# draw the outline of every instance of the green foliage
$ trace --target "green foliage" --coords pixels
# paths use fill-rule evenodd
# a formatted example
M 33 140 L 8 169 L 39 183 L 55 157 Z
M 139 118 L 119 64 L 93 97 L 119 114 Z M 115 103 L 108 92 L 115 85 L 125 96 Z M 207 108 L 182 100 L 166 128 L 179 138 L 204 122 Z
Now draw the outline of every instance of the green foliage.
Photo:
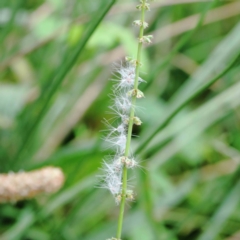
M 130 24 L 139 16 L 133 7 L 135 2 L 110 0 L 92 1 L 47 1 L 0 1 L 0 169 L 2 174 L 12 171 L 30 170 L 50 165 L 62 167 L 66 177 L 65 185 L 61 190 L 53 195 L 43 195 L 31 200 L 0 205 L 0 240 L 7 240 L 63 240 L 93 240 L 106 239 L 115 235 L 117 224 L 118 209 L 109 193 L 97 187 L 102 157 L 110 152 L 102 142 L 104 126 L 102 118 L 111 119 L 107 107 L 112 104 L 109 95 L 115 66 L 121 63 L 126 55 L 134 56 L 137 41 L 135 37 L 138 31 Z M 130 177 L 136 186 L 136 202 L 127 207 L 123 230 L 123 239 L 130 240 L 216 240 L 228 239 L 239 231 L 239 182 L 240 136 L 239 131 L 240 101 L 239 64 L 240 44 L 239 1 L 196 2 L 181 4 L 167 3 L 161 7 L 161 1 L 156 1 L 151 4 L 151 13 L 146 16 L 149 24 L 145 34 L 154 36 L 153 43 L 144 49 L 142 78 L 148 83 L 142 85 L 146 99 L 141 100 L 143 108 L 138 108 L 138 115 L 145 124 L 134 127 L 134 136 L 139 134 L 142 138 L 133 137 L 133 144 L 137 159 L 141 161 L 141 167 Z

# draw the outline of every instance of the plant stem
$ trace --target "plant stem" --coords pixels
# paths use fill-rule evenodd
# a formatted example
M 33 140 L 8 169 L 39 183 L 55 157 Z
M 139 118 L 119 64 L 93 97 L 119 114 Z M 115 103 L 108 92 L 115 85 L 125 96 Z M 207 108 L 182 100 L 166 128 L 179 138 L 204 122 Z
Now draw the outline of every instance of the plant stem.
M 120 207 L 119 217 L 118 222 L 117 235 L 117 239 L 120 239 L 121 237 L 122 228 L 123 222 L 124 211 L 126 198 L 127 180 L 127 170 L 126 166 L 124 166 L 123 171 L 123 180 L 122 193 L 122 197 Z
M 125 205 L 126 198 L 127 184 L 127 168 L 124 164 L 122 178 L 123 185 L 122 186 L 122 197 L 120 205 L 120 210 L 118 222 L 117 235 L 117 239 L 120 239 L 122 230 L 123 220 Z M 133 120 L 135 112 L 134 108 L 136 100 L 136 96 L 132 96 L 132 105 L 130 113 L 128 129 L 127 136 L 126 146 L 124 156 L 127 157 L 129 156 L 130 147 L 131 143 L 132 130 L 133 126 Z M 139 74 L 141 62 L 141 57 L 142 47 L 143 43 L 139 41 L 138 43 L 137 54 L 134 84 L 134 89 L 138 90 L 138 84 Z M 145 18 L 145 7 L 142 7 L 141 14 L 141 22 L 143 23 Z M 144 33 L 144 28 L 142 23 L 142 25 L 140 28 L 139 35 L 139 39 L 141 39 L 142 38 Z M 145 6 L 146 0 L 143 0 L 142 5 Z

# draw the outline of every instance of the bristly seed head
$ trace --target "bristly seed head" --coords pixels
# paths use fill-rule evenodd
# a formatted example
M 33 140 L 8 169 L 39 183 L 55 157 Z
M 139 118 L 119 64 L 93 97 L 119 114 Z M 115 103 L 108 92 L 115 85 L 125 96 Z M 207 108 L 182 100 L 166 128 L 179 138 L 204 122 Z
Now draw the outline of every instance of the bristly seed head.
M 113 100 L 113 104 L 110 108 L 116 116 L 112 119 L 121 118 L 121 123 L 113 125 L 106 120 L 105 119 L 104 124 L 108 127 L 107 134 L 104 139 L 111 147 L 115 148 L 116 155 L 107 161 L 103 161 L 103 168 L 104 174 L 102 177 L 103 182 L 102 187 L 109 189 L 115 198 L 116 203 L 119 204 L 122 198 L 122 175 L 123 167 L 125 166 L 129 169 L 131 169 L 138 166 L 138 163 L 132 158 L 124 157 L 127 139 L 127 132 L 129 121 L 129 115 L 132 109 L 136 110 L 131 101 L 132 97 L 141 98 L 145 95 L 140 90 L 134 89 L 135 73 L 135 66 L 128 61 L 125 66 L 121 66 L 117 71 L 120 77 L 116 80 L 113 80 L 117 82 L 113 87 L 113 93 L 111 96 Z M 133 120 L 134 125 L 142 125 L 141 119 L 134 115 Z M 127 199 L 132 201 L 134 198 L 132 192 L 128 192 L 126 196 Z M 139 76 L 138 83 L 145 82 Z
M 116 72 L 117 79 L 113 79 L 116 83 L 113 86 L 113 94 L 111 95 L 113 103 L 110 109 L 112 109 L 115 116 L 112 119 L 113 123 L 118 118 L 122 119 L 120 124 L 107 124 L 110 128 L 109 133 L 105 139 L 116 151 L 114 157 L 111 157 L 110 162 L 104 161 L 104 169 L 105 173 L 103 177 L 103 187 L 109 189 L 115 199 L 116 205 L 120 204 L 120 210 L 117 233 L 116 236 L 106 240 L 121 240 L 122 227 L 125 204 L 125 200 L 134 201 L 135 199 L 133 190 L 129 189 L 127 172 L 128 170 L 139 166 L 138 162 L 133 158 L 131 151 L 131 137 L 133 133 L 133 124 L 138 125 L 143 124 L 139 117 L 135 116 L 136 110 L 135 104 L 138 98 L 143 98 L 144 94 L 138 89 L 139 85 L 143 80 L 139 77 L 141 62 L 141 49 L 144 43 L 151 43 L 152 35 L 144 36 L 144 29 L 148 27 L 148 23 L 144 21 L 145 10 L 150 10 L 149 0 L 139 0 L 141 4 L 137 5 L 137 9 L 141 10 L 141 20 L 137 20 L 133 21 L 133 25 L 140 27 L 139 33 L 137 53 L 137 60 L 130 57 L 126 57 L 126 64 L 117 69 Z
M 127 131 L 129 123 L 130 114 L 133 109 L 134 113 L 136 109 L 132 102 L 132 97 L 139 98 L 145 97 L 144 95 L 139 89 L 135 89 L 136 86 L 145 81 L 138 76 L 136 80 L 136 67 L 139 67 L 140 61 L 132 59 L 128 57 L 125 65 L 121 65 L 120 68 L 116 69 L 117 74 L 117 78 L 113 80 L 117 83 L 113 85 L 113 92 L 111 95 L 113 102 L 112 106 L 110 108 L 115 116 L 112 118 L 113 123 L 108 122 L 106 119 L 104 123 L 108 128 L 107 133 L 104 139 L 111 146 L 109 147 L 115 148 L 115 156 L 108 160 L 103 162 L 103 169 L 104 173 L 102 177 L 102 187 L 108 189 L 112 194 L 115 198 L 116 203 L 119 204 L 121 201 L 123 196 L 122 193 L 122 174 L 124 167 L 131 169 L 138 166 L 138 163 L 133 158 L 123 157 L 125 153 L 126 146 L 127 140 Z M 143 124 L 139 117 L 133 116 L 131 123 L 138 125 Z M 137 20 L 133 23 L 145 28 L 149 25 L 145 22 L 140 20 Z M 128 191 L 125 196 L 128 200 L 134 201 L 134 197 L 132 191 Z M 122 121 L 118 124 L 113 124 L 117 117 Z M 137 84 L 134 82 L 137 81 Z
M 135 79 L 135 66 L 129 62 L 127 63 L 129 64 L 125 64 L 127 65 L 123 67 L 123 65 L 121 68 L 117 69 L 117 73 L 119 73 L 119 78 L 114 80 L 116 82 L 117 82 L 114 86 L 114 91 L 120 91 L 131 90 L 129 89 L 133 88 Z M 144 80 L 142 80 L 139 76 L 138 80 L 139 84 L 142 82 L 144 82 Z

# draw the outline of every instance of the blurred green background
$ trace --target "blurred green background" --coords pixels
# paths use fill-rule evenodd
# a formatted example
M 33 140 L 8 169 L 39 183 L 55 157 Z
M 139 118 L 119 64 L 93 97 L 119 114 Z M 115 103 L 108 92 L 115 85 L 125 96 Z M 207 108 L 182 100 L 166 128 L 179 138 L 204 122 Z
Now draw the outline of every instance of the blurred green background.
M 139 18 L 139 12 L 135 10 L 136 1 L 126 1 L 102 0 L 96 1 L 74 0 L 63 1 L 57 0 L 0 0 L 0 169 L 2 173 L 28 171 L 50 165 L 61 167 L 66 175 L 65 186 L 54 195 L 43 195 L 31 200 L 0 205 L 0 240 L 103 240 L 115 236 L 119 208 L 107 190 L 98 188 L 101 163 L 104 155 L 111 154 L 111 149 L 106 149 L 103 140 L 105 126 L 101 120 L 112 118 L 108 107 L 113 103 L 110 98 L 114 68 L 124 60 L 124 56 L 135 56 L 137 43 L 137 28 L 132 26 L 132 21 Z M 147 98 L 139 101 L 138 115 L 144 121 L 142 126 L 134 128 L 132 147 L 136 157 L 141 163 L 141 168 L 130 172 L 130 184 L 135 187 L 137 201 L 127 204 L 123 229 L 123 240 L 240 240 L 240 170 L 239 166 L 240 158 L 240 82 L 239 56 L 240 52 L 240 1 L 157 0 L 151 4 L 152 8 L 146 15 L 149 26 L 146 33 L 154 35 L 153 44 L 145 47 L 141 77 L 148 82 L 139 86 Z

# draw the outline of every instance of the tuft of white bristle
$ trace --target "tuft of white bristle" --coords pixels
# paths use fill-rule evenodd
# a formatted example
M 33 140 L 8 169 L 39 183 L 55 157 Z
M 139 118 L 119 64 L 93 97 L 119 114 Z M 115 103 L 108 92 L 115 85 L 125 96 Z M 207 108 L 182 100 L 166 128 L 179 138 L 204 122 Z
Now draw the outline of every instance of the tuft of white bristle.
M 124 67 L 121 63 L 120 67 L 116 69 L 117 74 L 114 80 L 116 83 L 113 87 L 113 92 L 110 96 L 112 100 L 112 104 L 109 108 L 111 109 L 114 116 L 112 119 L 103 121 L 107 129 L 105 130 L 106 134 L 104 139 L 109 148 L 114 149 L 115 155 L 107 159 L 103 160 L 102 170 L 103 172 L 102 179 L 102 183 L 101 187 L 108 189 L 115 198 L 116 203 L 118 204 L 121 202 L 122 192 L 122 175 L 123 167 L 125 166 L 130 169 L 138 166 L 138 164 L 133 157 L 131 159 L 124 157 L 126 147 L 127 137 L 127 132 L 129 121 L 129 117 L 131 109 L 135 108 L 132 103 L 132 96 L 128 92 L 134 89 L 135 73 L 135 66 L 128 62 Z M 133 123 L 139 125 L 141 124 L 141 120 L 134 116 Z M 137 83 L 145 82 L 140 77 Z M 128 196 L 127 199 L 131 199 Z

